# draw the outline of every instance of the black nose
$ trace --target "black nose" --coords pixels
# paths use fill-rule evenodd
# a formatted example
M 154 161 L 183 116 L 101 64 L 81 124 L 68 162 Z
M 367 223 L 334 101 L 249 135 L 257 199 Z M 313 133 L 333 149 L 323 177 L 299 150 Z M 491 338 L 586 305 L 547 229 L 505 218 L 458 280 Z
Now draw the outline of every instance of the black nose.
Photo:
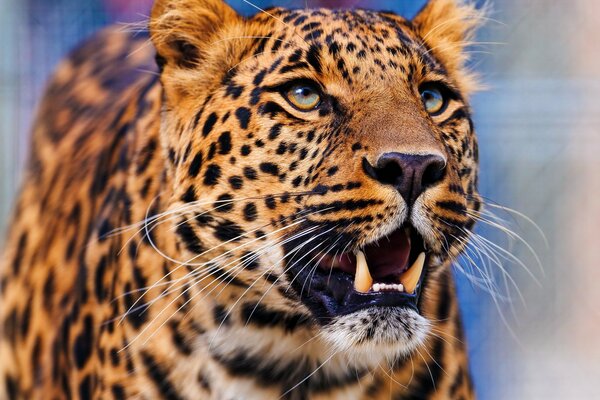
M 363 159 L 363 168 L 368 175 L 380 182 L 384 184 L 393 185 L 400 193 L 406 202 L 411 205 L 427 187 L 432 186 L 444 178 L 446 162 L 441 156 L 431 154 L 423 155 L 407 154 L 395 152 L 391 152 L 385 153 L 378 159 L 375 167 L 370 165 L 366 158 Z

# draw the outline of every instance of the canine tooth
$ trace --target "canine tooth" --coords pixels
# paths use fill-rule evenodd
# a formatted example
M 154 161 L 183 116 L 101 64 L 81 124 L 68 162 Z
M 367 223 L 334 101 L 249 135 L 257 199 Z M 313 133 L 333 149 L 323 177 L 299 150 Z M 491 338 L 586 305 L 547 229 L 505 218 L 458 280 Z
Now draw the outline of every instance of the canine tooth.
M 368 292 L 371 287 L 373 282 L 364 253 L 359 250 L 355 252 L 356 258 L 356 271 L 354 285 L 355 289 L 359 292 L 364 293 Z
M 421 252 L 411 267 L 401 275 L 400 280 L 406 292 L 412 294 L 415 290 L 423 269 L 425 258 L 425 253 Z

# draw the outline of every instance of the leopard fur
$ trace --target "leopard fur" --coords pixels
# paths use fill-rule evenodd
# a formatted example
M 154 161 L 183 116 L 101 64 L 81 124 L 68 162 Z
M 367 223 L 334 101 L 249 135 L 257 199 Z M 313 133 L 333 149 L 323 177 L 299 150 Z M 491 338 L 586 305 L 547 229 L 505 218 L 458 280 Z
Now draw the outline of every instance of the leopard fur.
M 474 399 L 465 344 L 450 265 L 462 250 L 481 204 L 477 192 L 477 145 L 468 99 L 476 80 L 466 68 L 465 44 L 481 19 L 474 5 L 452 0 L 432 0 L 410 21 L 390 12 L 270 9 L 244 19 L 219 0 L 156 0 L 147 35 L 109 27 L 78 48 L 60 66 L 48 86 L 34 126 L 31 156 L 15 208 L 2 261 L 0 312 L 0 397 L 10 399 L 391 399 Z M 325 242 L 338 234 L 358 246 L 384 236 L 407 216 L 407 206 L 396 190 L 365 175 L 360 160 L 372 162 L 384 151 L 421 153 L 435 150 L 444 155 L 447 163 L 444 178 L 424 192 L 415 203 L 412 220 L 432 253 L 417 313 L 395 307 L 361 311 L 323 322 L 303 303 L 285 271 L 286 240 L 292 233 L 306 242 L 319 235 Z M 328 100 L 313 112 L 300 112 L 283 99 L 277 87 L 293 79 L 313 80 L 323 87 Z M 424 110 L 416 87 L 427 81 L 442 81 L 454 94 L 443 114 L 434 117 Z

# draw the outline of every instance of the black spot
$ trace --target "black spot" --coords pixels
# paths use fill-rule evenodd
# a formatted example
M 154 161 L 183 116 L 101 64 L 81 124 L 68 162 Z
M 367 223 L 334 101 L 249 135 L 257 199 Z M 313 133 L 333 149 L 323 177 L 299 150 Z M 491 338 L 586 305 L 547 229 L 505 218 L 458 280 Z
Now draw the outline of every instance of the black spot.
M 79 398 L 82 399 L 91 399 L 92 391 L 92 380 L 90 375 L 86 375 L 81 382 L 79 386 Z
M 248 127 L 251 114 L 251 112 L 248 108 L 244 107 L 240 107 L 236 110 L 235 114 L 239 121 L 241 129 L 247 129 Z
M 110 351 L 110 355 L 111 363 L 114 367 L 117 367 L 120 363 L 120 356 L 118 351 L 116 348 L 112 348 Z
M 131 283 L 126 283 L 124 287 L 126 293 L 124 297 L 124 304 L 126 309 L 128 310 L 126 314 L 127 321 L 136 329 L 138 329 L 147 322 L 148 315 L 146 312 L 148 305 L 142 297 L 136 297 L 132 291 Z
M 122 385 L 117 384 L 113 384 L 111 388 L 112 395 L 114 396 L 115 400 L 125 400 L 126 398 L 126 394 L 124 389 Z
M 267 70 L 265 69 L 263 69 L 256 75 L 253 81 L 253 83 L 255 86 L 259 86 L 262 82 L 267 72 Z
M 223 241 L 239 241 L 244 233 L 244 230 L 237 224 L 233 222 L 228 220 L 224 220 L 223 222 L 219 223 L 215 229 L 215 237 Z
M 113 229 L 112 225 L 109 220 L 106 217 L 101 223 L 98 229 L 98 241 L 101 242 L 105 241 L 110 233 Z
M 235 99 L 239 98 L 243 92 L 244 88 L 243 86 L 234 84 L 235 83 L 229 83 L 226 87 L 226 95 L 231 97 Z
M 189 251 L 195 254 L 201 254 L 204 250 L 200 240 L 188 222 L 184 220 L 184 221 L 178 223 L 176 230 L 177 233 L 181 238 L 184 244 Z
M 277 149 L 276 150 L 276 154 L 281 155 L 285 154 L 287 150 L 287 144 L 284 142 L 280 142 Z
M 312 66 L 316 73 L 321 73 L 322 71 L 322 67 L 320 57 L 320 49 L 317 45 L 312 44 L 307 52 L 306 61 Z
M 250 98 L 250 105 L 256 105 L 260 101 L 260 97 L 263 91 L 260 87 L 256 87 L 251 91 Z
M 104 282 L 104 275 L 106 270 L 106 266 L 107 260 L 106 256 L 102 256 L 96 268 L 95 275 L 95 293 L 98 300 L 100 303 L 104 300 L 106 293 Z
M 233 176 L 229 178 L 229 182 L 232 188 L 232 189 L 237 190 L 242 188 L 243 184 L 243 178 L 239 176 Z
M 23 315 L 21 316 L 20 333 L 21 337 L 26 338 L 28 334 L 30 326 L 31 320 L 31 314 L 32 302 L 28 301 L 23 312 Z
M 279 172 L 278 166 L 276 164 L 269 162 L 264 162 L 259 165 L 260 170 L 265 173 L 272 175 L 277 176 Z
M 219 212 L 228 212 L 232 210 L 233 209 L 232 196 L 228 194 L 223 194 L 218 197 L 216 203 L 215 201 L 214 208 Z
M 265 204 L 267 207 L 268 208 L 272 210 L 276 208 L 276 202 L 274 197 L 269 195 L 265 197 Z
M 191 184 L 186 191 L 181 197 L 181 200 L 186 203 L 197 201 L 197 197 L 196 194 L 195 189 Z
M 208 116 L 206 121 L 203 127 L 202 133 L 203 137 L 206 137 L 212 130 L 214 126 L 218 119 L 217 113 L 213 112 Z
M 219 154 L 224 155 L 229 154 L 231 150 L 232 145 L 231 144 L 231 136 L 230 132 L 223 132 L 219 137 L 218 141 L 219 145 Z
M 196 177 L 198 174 L 200 170 L 202 165 L 203 155 L 201 151 L 199 151 L 194 157 L 191 163 L 190 164 L 188 172 L 191 177 Z
M 221 169 L 218 165 L 214 164 L 210 164 L 207 169 L 204 176 L 204 184 L 208 186 L 215 186 L 218 182 L 218 181 L 221 176 Z
M 338 170 L 338 168 L 339 167 L 335 166 L 330 168 L 327 170 L 327 175 L 330 177 L 336 174 Z
M 243 156 L 245 156 L 249 155 L 251 151 L 251 147 L 248 145 L 243 145 L 240 150 L 240 154 Z
M 282 124 L 277 124 L 272 127 L 271 127 L 268 138 L 271 140 L 273 140 L 277 138 L 280 134 L 281 132 Z
M 255 169 L 251 167 L 244 167 L 244 175 L 247 179 L 252 180 L 256 180 L 257 178 L 257 173 Z
M 210 214 L 206 213 L 199 213 L 195 215 L 195 219 L 199 226 L 203 227 L 207 225 L 213 221 L 214 219 Z
M 93 321 L 92 316 L 86 315 L 83 321 L 83 326 L 82 330 L 75 340 L 74 344 L 73 353 L 75 363 L 78 369 L 82 369 L 85 365 L 88 359 L 91 357 L 94 339 L 93 328 Z
M 253 203 L 248 203 L 244 208 L 244 217 L 247 221 L 251 222 L 255 220 L 256 220 L 258 214 L 257 213 L 257 208 L 255 204 Z
M 289 62 L 292 63 L 297 63 L 301 58 L 303 53 L 302 49 L 297 49 L 288 59 Z

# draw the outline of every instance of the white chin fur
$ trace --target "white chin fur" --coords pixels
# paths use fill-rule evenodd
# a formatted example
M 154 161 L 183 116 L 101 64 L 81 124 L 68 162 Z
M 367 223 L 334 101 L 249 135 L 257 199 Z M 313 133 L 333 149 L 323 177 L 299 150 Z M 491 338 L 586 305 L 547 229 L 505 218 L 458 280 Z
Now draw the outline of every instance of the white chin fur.
M 413 310 L 399 307 L 371 307 L 353 313 L 335 318 L 332 322 L 322 329 L 322 339 L 332 345 L 334 351 L 345 353 L 349 358 L 353 358 L 361 364 L 378 364 L 386 360 L 391 362 L 398 357 L 406 355 L 413 351 L 423 343 L 429 331 L 430 325 L 426 319 Z

